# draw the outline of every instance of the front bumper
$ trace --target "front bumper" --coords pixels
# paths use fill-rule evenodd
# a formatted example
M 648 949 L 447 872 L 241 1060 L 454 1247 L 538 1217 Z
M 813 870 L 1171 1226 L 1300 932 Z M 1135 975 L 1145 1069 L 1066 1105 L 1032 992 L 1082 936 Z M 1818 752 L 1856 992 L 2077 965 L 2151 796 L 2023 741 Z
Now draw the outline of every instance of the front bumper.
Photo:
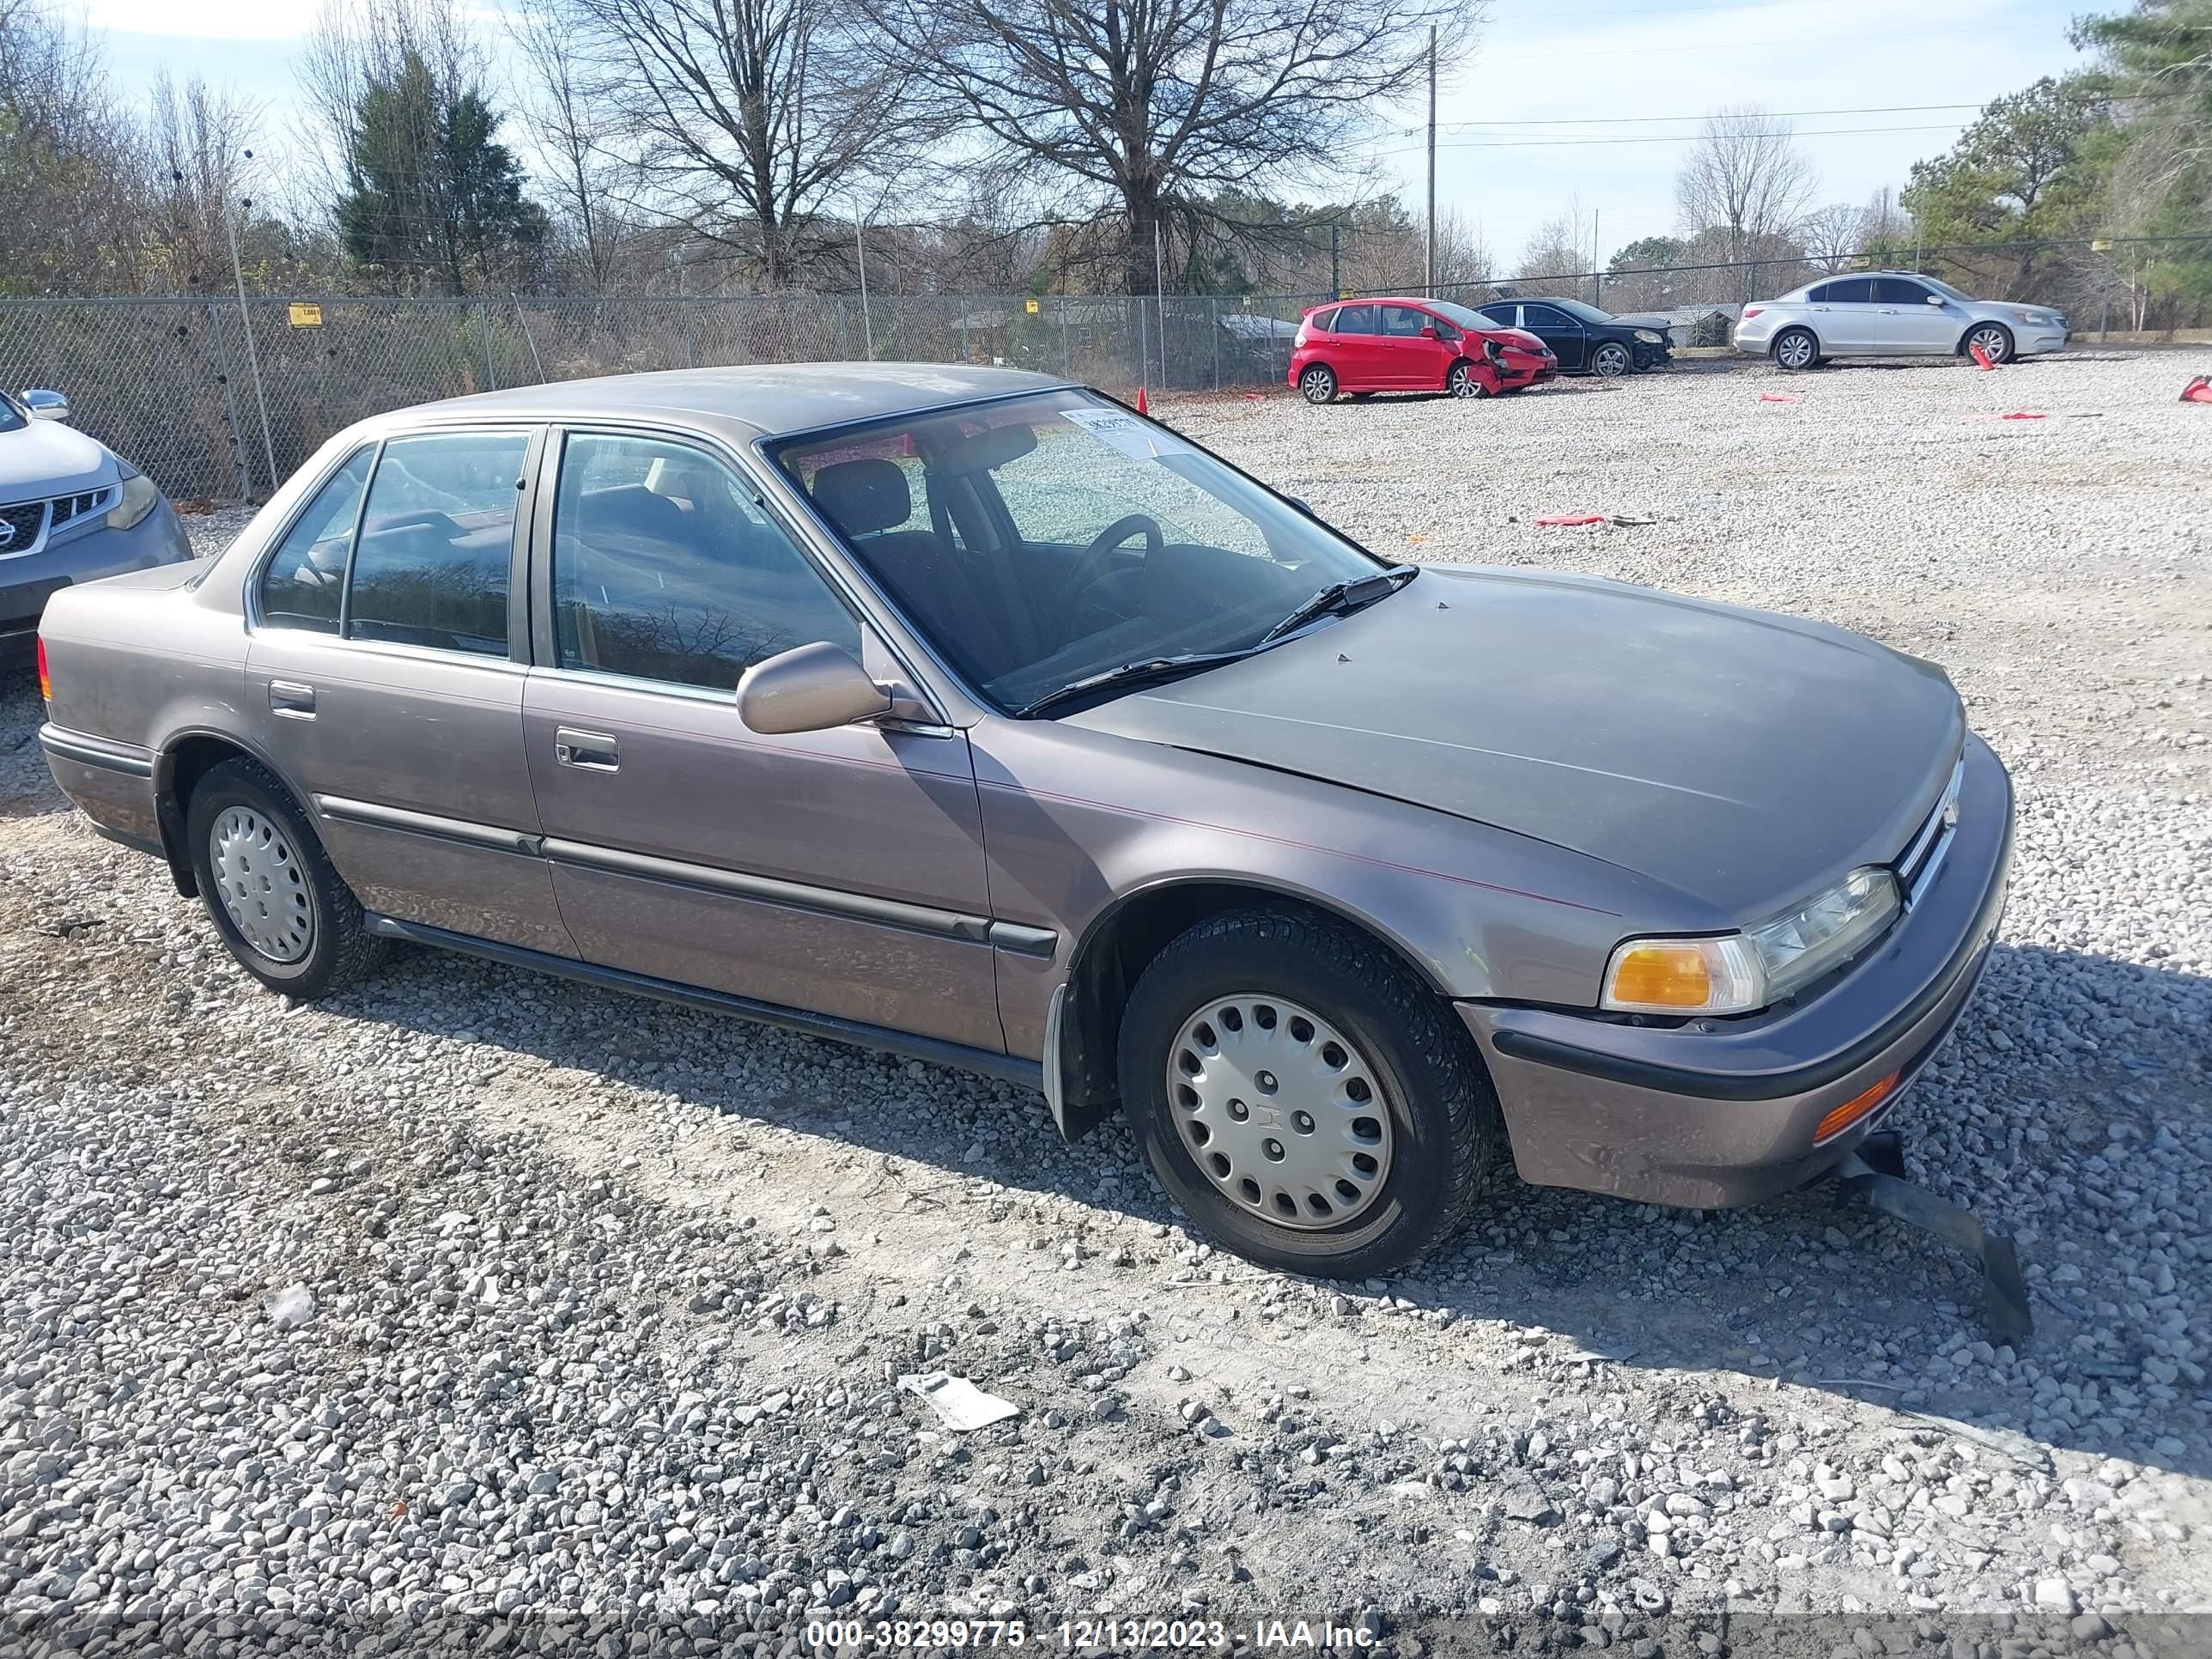
M 101 527 L 88 534 L 76 534 L 33 553 L 0 558 L 0 637 L 35 632 L 47 599 L 63 586 L 188 560 L 194 556 L 188 535 L 166 497 L 143 520 L 127 531 Z
M 2012 789 L 2002 764 L 1978 738 L 1968 737 L 1958 825 L 1942 864 L 1915 905 L 1873 952 L 1807 1002 L 1747 1019 L 1705 1021 L 1708 1030 L 1614 1024 L 1574 1013 L 1486 1004 L 1457 1005 L 1486 1060 L 1502 1105 L 1518 1172 L 1531 1183 L 1567 1187 L 1675 1206 L 1717 1207 L 1753 1203 L 1800 1186 L 1833 1166 L 1888 1114 L 1959 1020 L 1983 971 L 2005 903 L 2012 843 Z M 1824 1116 L 1894 1072 L 1899 1081 L 1872 1114 L 1817 1146 L 1814 1132 Z
M 2070 328 L 2063 325 L 2051 327 L 2033 328 L 2023 327 L 2015 337 L 2015 353 L 2023 356 L 2046 354 L 2063 349 L 2070 340 Z

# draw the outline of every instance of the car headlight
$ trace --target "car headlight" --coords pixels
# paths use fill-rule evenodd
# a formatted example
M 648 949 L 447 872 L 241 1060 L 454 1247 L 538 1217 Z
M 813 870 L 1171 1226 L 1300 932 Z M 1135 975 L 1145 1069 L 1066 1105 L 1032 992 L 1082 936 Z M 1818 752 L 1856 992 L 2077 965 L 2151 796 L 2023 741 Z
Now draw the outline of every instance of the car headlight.
M 2055 320 L 2051 313 L 2027 309 L 2016 309 L 2014 313 L 2018 320 L 2032 325 L 2049 325 Z
M 1902 906 L 1895 879 L 1885 867 L 1864 866 L 1813 897 L 1735 935 L 1716 939 L 1631 939 L 1615 948 L 1607 970 L 1601 1006 L 1612 1011 L 1681 1015 L 1744 1013 L 1765 1007 L 1843 963 L 1888 927 Z
M 126 468 L 118 503 L 106 514 L 106 524 L 111 529 L 128 531 L 142 522 L 160 503 L 161 498 L 158 488 L 147 477 Z
M 1635 331 L 1635 337 L 1640 342 L 1650 344 L 1662 344 L 1662 337 L 1658 332 L 1650 330 L 1639 329 Z

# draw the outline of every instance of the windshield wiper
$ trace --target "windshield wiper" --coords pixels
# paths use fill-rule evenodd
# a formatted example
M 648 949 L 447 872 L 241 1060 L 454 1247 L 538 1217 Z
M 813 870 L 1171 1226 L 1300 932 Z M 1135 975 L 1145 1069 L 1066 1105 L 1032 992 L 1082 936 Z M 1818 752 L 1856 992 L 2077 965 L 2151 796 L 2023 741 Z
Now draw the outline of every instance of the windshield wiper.
M 1083 678 L 1060 687 L 1013 711 L 1015 718 L 1029 718 L 1042 714 L 1063 703 L 1107 688 L 1163 681 L 1250 656 L 1250 649 L 1220 653 L 1189 653 L 1133 660 Z
M 1262 635 L 1257 644 L 1266 646 L 1323 615 L 1347 614 L 1389 595 L 1419 574 L 1417 567 L 1400 566 L 1360 577 L 1333 583 L 1315 593 Z

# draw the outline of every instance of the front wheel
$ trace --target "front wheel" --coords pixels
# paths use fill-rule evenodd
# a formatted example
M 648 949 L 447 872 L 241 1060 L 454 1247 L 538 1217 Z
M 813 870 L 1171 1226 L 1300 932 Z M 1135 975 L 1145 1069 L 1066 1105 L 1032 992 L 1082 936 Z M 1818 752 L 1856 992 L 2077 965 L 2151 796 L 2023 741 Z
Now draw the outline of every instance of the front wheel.
M 1468 361 L 1461 360 L 1453 363 L 1448 373 L 1445 389 L 1453 398 L 1480 398 L 1488 395 L 1490 389 Z
M 1600 345 L 1592 356 L 1590 366 L 1593 373 L 1601 378 L 1615 379 L 1629 373 L 1632 364 L 1631 354 L 1626 347 L 1616 343 L 1608 342 Z
M 1983 323 L 1969 331 L 1961 349 L 1963 355 L 1971 356 L 1973 348 L 1978 344 L 1993 364 L 2002 365 L 2011 361 L 2014 351 L 2014 343 L 2011 333 L 2002 324 Z
M 219 933 L 240 964 L 267 988 L 304 1000 L 317 1000 L 343 989 L 368 972 L 381 952 L 381 942 L 365 930 L 362 908 L 338 875 L 304 817 L 276 778 L 255 762 L 239 758 L 211 768 L 192 791 L 186 811 L 186 833 L 198 889 Z
M 1773 359 L 1779 367 L 1789 371 L 1803 371 L 1817 367 L 1821 360 L 1817 339 L 1808 329 L 1794 328 L 1785 331 L 1775 339 L 1772 349 Z
M 1281 908 L 1231 911 L 1198 925 L 1174 941 L 1144 971 L 1124 1012 L 1118 1058 L 1122 1097 L 1155 1174 L 1194 1227 L 1221 1247 L 1273 1269 L 1357 1279 L 1393 1272 L 1435 1247 L 1465 1224 L 1495 1174 L 1502 1134 L 1496 1103 L 1473 1042 L 1430 989 L 1372 943 L 1341 925 Z
M 1298 384 L 1301 394 L 1310 404 L 1319 405 L 1331 403 L 1336 396 L 1338 383 L 1334 373 L 1325 365 L 1316 364 L 1309 367 L 1300 376 Z

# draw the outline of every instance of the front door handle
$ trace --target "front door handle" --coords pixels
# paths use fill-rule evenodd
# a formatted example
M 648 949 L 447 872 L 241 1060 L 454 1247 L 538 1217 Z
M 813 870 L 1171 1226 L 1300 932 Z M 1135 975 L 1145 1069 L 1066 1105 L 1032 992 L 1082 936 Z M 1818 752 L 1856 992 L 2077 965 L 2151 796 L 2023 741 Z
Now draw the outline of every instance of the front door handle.
M 562 726 L 556 730 L 555 752 L 556 762 L 562 766 L 608 772 L 618 770 L 618 744 L 616 738 L 608 734 Z
M 311 720 L 315 716 L 316 694 L 313 687 L 306 684 L 271 678 L 267 686 L 269 707 L 273 713 L 287 718 Z

